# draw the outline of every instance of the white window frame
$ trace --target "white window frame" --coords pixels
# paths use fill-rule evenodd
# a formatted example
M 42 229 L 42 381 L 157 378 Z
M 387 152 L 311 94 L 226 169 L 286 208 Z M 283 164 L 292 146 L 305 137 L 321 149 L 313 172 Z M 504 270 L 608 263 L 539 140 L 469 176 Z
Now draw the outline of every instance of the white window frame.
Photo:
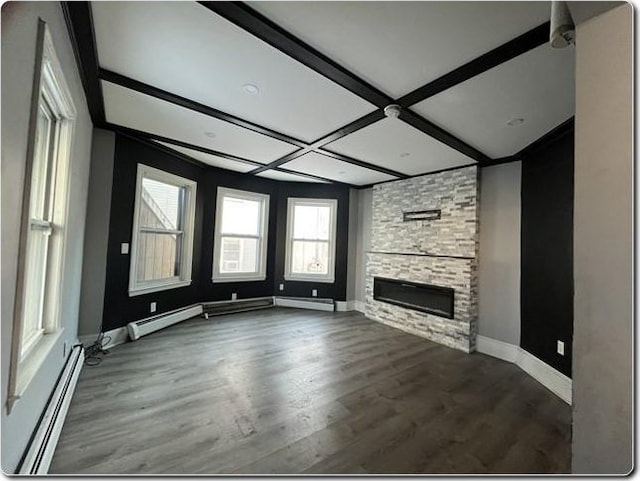
M 134 215 L 132 232 L 129 287 L 129 296 L 134 296 L 187 286 L 191 284 L 193 245 L 195 213 L 197 182 L 139 163 L 137 173 Z M 142 200 L 142 184 L 143 178 L 149 179 L 184 188 L 186 193 L 183 213 L 182 240 L 179 275 L 170 278 L 145 281 L 139 281 L 136 277 L 137 272 L 138 240 L 141 228 L 139 222 Z
M 285 261 L 285 280 L 309 282 L 331 283 L 335 282 L 335 262 L 336 240 L 337 212 L 337 199 L 290 198 L 288 198 L 287 209 L 287 238 Z M 293 230 L 295 207 L 298 205 L 321 206 L 330 208 L 330 217 L 329 246 L 328 251 L 329 259 L 328 274 L 305 274 L 293 273 L 291 268 L 293 244 L 294 240 L 301 240 L 321 242 L 328 242 L 323 239 L 293 239 Z
M 222 187 L 218 187 L 217 191 L 214 238 L 214 248 L 212 278 L 212 283 L 259 281 L 266 279 L 267 250 L 268 232 L 269 208 L 270 195 L 265 194 Z M 258 236 L 242 235 L 225 235 L 221 232 L 222 224 L 223 198 L 230 197 L 259 202 L 261 205 L 259 233 Z M 258 240 L 258 271 L 253 273 L 224 273 L 220 272 L 220 261 L 223 237 L 228 237 L 242 239 L 250 238 Z
M 30 130 L 30 154 L 27 161 L 22 212 L 21 240 L 20 245 L 16 294 L 13 323 L 7 411 L 11 412 L 13 405 L 22 395 L 63 333 L 61 318 L 62 298 L 65 279 L 63 275 L 67 245 L 69 194 L 69 178 L 76 110 L 69 88 L 55 50 L 50 32 L 46 24 L 40 19 L 38 26 L 38 36 L 37 45 L 42 46 L 41 58 L 36 58 L 36 66 L 39 77 L 35 79 L 32 97 L 32 116 Z M 45 272 L 41 288 L 42 302 L 38 331 L 25 349 L 24 331 L 27 297 L 30 289 L 27 266 L 31 255 L 27 248 L 31 235 L 48 235 L 44 256 Z M 36 174 L 34 168 L 38 151 L 35 145 L 38 113 L 44 103 L 54 119 L 50 148 L 45 162 L 51 173 L 37 191 L 32 183 Z M 32 204 L 39 195 L 46 196 L 49 192 L 48 206 L 41 218 L 32 217 Z

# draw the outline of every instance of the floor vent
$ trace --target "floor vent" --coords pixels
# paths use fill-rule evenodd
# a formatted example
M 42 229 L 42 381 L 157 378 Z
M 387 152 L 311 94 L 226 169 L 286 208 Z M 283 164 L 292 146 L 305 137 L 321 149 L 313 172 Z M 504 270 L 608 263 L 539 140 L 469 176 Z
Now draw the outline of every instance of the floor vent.
M 138 321 L 130 322 L 127 326 L 130 338 L 133 342 L 143 336 L 172 325 L 185 320 L 201 315 L 203 311 L 202 305 L 199 304 L 185 308 L 172 311 Z
M 257 298 L 236 300 L 211 302 L 203 304 L 203 312 L 206 319 L 210 316 L 226 314 L 273 307 L 274 303 L 273 297 L 266 297 L 262 298 Z
M 34 475 L 47 474 L 63 425 L 80 372 L 83 365 L 84 351 L 82 345 L 76 345 L 72 350 L 41 418 L 17 470 L 17 474 Z

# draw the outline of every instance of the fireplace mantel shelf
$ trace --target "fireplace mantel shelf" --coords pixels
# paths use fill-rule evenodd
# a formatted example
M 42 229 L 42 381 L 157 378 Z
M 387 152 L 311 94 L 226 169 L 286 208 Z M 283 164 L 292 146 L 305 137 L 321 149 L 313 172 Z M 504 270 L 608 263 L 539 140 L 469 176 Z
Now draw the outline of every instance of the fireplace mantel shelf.
M 421 257 L 448 258 L 454 259 L 469 260 L 474 260 L 476 257 L 466 256 L 443 255 L 428 253 L 415 253 L 395 252 L 373 251 L 367 251 L 371 254 L 394 255 L 412 256 Z

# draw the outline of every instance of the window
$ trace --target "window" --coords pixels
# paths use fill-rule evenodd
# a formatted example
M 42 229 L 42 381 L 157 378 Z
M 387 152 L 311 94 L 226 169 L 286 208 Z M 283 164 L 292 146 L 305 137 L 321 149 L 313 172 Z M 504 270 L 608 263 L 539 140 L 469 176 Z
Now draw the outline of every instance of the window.
M 223 282 L 264 280 L 266 276 L 266 254 L 269 201 L 268 195 L 219 187 L 217 196 L 214 250 L 213 275 L 213 282 Z
M 30 158 L 27 164 L 19 261 L 18 284 L 13 330 L 8 403 L 9 410 L 39 369 L 61 333 L 60 313 L 67 221 L 68 181 L 74 119 L 76 115 L 74 104 L 56 55 L 48 28 L 41 20 L 38 27 L 38 41 L 42 46 L 42 56 L 39 60 L 38 79 L 32 101 L 34 116 L 30 133 Z
M 191 281 L 191 271 L 196 190 L 196 182 L 145 165 L 139 164 L 138 169 L 134 218 L 129 292 L 131 296 L 190 285 Z
M 334 282 L 335 262 L 335 245 L 337 201 L 333 199 L 320 199 L 288 198 L 288 207 L 287 242 L 285 280 L 294 280 L 324 282 Z

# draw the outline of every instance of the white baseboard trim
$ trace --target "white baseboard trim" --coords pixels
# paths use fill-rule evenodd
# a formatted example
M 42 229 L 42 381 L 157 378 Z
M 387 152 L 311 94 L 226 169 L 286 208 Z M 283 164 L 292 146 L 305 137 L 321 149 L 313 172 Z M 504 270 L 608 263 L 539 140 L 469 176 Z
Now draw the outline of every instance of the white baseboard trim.
M 517 364 L 521 369 L 546 387 L 571 406 L 572 403 L 572 380 L 566 376 L 526 351 L 520 348 L 520 353 Z
M 101 347 L 104 349 L 108 349 L 124 343 L 129 341 L 129 335 L 128 330 L 126 325 L 122 327 L 118 328 L 105 332 L 104 335 L 105 339 L 107 336 L 111 339 Z
M 572 405 L 572 380 L 566 376 L 518 346 L 494 339 L 478 335 L 476 347 L 477 351 L 515 364 L 521 369 L 559 397 L 568 404 Z
M 356 310 L 356 303 L 357 301 L 352 300 L 350 301 L 335 301 L 336 311 L 343 312 L 353 311 Z
M 365 302 L 356 300 L 355 302 L 354 300 L 354 310 L 364 314 L 365 312 Z
M 480 352 L 512 363 L 516 363 L 518 358 L 520 349 L 518 346 L 488 337 L 477 335 L 476 342 L 476 350 Z
M 334 303 L 321 302 L 309 301 L 301 299 L 295 299 L 287 298 L 275 297 L 275 305 L 282 307 L 289 307 L 306 309 L 326 311 L 334 311 Z
M 18 467 L 17 474 L 32 475 L 47 474 L 64 422 L 75 388 L 79 374 L 84 363 L 84 349 L 80 346 L 75 346 L 72 350 L 64 367 L 41 419 L 35 431 L 32 439 Z

